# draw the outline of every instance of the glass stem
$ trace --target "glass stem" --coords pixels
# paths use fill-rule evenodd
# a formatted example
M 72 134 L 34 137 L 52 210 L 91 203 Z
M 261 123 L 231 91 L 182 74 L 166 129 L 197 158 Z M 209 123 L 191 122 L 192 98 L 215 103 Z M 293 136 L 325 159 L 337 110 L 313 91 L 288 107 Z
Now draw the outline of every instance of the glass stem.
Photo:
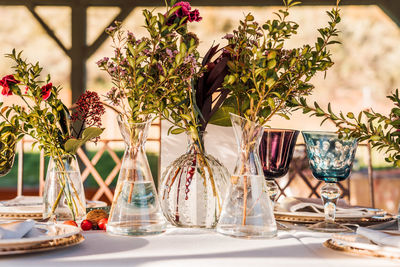
M 266 183 L 269 197 L 272 202 L 274 206 L 276 202 L 276 198 L 279 192 L 279 189 L 275 181 L 273 180 L 266 180 Z
M 340 189 L 337 185 L 336 183 L 326 183 L 321 189 L 321 197 L 324 205 L 325 221 L 325 222 L 330 223 L 334 223 L 336 211 L 336 205 L 341 193 Z

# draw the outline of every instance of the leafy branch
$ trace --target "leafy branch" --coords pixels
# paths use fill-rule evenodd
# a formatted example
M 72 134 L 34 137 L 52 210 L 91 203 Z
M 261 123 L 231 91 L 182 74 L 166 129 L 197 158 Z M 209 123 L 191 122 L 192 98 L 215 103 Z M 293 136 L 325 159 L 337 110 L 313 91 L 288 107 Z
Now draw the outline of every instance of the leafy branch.
M 314 102 L 314 105 L 309 105 L 305 98 L 296 99 L 294 98 L 290 99 L 290 104 L 295 110 L 300 109 L 302 110 L 304 114 L 309 114 L 312 116 L 320 117 L 322 120 L 321 125 L 328 120 L 332 122 L 337 127 L 340 138 L 356 138 L 360 141 L 368 141 L 373 148 L 386 153 L 386 161 L 400 168 L 400 103 L 399 90 L 397 89 L 392 94 L 386 97 L 393 102 L 394 106 L 387 116 L 372 110 L 366 110 L 362 111 L 357 115 L 351 112 L 345 114 L 342 112 L 335 114 L 332 110 L 330 102 L 326 110 L 322 109 L 318 103 Z
M 213 122 L 222 125 L 230 125 L 228 112 L 231 112 L 263 125 L 267 124 L 274 115 L 279 115 L 289 120 L 287 113 L 290 112 L 290 107 L 286 105 L 289 98 L 310 95 L 314 86 L 308 82 L 318 72 L 326 72 L 333 64 L 328 46 L 338 43 L 334 38 L 338 36 L 337 24 L 341 21 L 338 0 L 336 7 L 327 12 L 329 19 L 328 26 L 318 29 L 320 35 L 313 46 L 307 44 L 295 49 L 284 49 L 285 42 L 297 33 L 299 25 L 295 22 L 288 20 L 290 8 L 301 3 L 292 0 L 284 1 L 285 7 L 276 13 L 277 19 L 269 20 L 260 26 L 258 22 L 254 21 L 254 17 L 250 13 L 240 23 L 239 27 L 225 37 L 229 44 L 225 49 L 230 53 L 231 60 L 227 63 L 229 72 L 224 81 L 224 88 L 229 89 L 231 93 L 221 111 L 217 113 Z

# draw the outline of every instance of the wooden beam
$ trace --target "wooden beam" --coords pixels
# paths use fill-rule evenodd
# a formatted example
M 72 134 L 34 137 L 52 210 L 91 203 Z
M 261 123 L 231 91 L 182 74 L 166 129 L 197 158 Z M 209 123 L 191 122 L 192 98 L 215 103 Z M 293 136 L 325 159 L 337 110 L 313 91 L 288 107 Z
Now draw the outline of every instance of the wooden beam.
M 108 37 L 108 35 L 104 32 L 106 31 L 102 31 L 102 32 L 92 44 L 88 47 L 87 52 L 87 56 L 88 58 L 93 55 L 93 54 L 104 42 Z M 110 27 L 114 22 L 115 21 L 123 21 L 127 18 L 134 8 L 133 6 L 122 7 L 118 15 L 111 21 L 107 27 Z
M 50 37 L 51 38 L 55 41 L 60 48 L 64 51 L 66 55 L 70 57 L 70 52 L 64 45 L 61 41 L 55 34 L 54 32 L 44 21 L 35 10 L 33 5 L 31 4 L 33 3 L 27 3 L 26 6 L 27 8 L 33 16 L 38 22 Z
M 400 28 L 400 1 L 385 0 L 381 0 L 378 5 Z
M 86 85 L 86 61 L 87 57 L 86 50 L 86 40 L 87 18 L 87 9 L 81 6 L 79 1 L 72 1 L 73 5 L 71 7 L 71 21 L 72 29 L 71 34 L 72 38 L 71 55 L 71 81 L 72 103 L 76 102 L 81 94 L 85 91 Z
M 247 1 L 239 0 L 191 0 L 190 3 L 194 6 L 273 6 L 281 6 L 284 2 L 281 0 L 245 0 Z M 101 6 L 105 7 L 126 6 L 164 6 L 164 1 L 160 0 L 77 0 L 81 6 Z M 52 6 L 72 6 L 72 0 L 32 0 L 33 5 Z M 341 5 L 377 5 L 381 0 L 346 0 L 341 2 Z M 303 5 L 335 5 L 336 0 L 302 0 Z M 0 0 L 0 5 L 25 5 L 26 0 Z M 395 4 L 399 1 L 393 0 L 387 0 Z

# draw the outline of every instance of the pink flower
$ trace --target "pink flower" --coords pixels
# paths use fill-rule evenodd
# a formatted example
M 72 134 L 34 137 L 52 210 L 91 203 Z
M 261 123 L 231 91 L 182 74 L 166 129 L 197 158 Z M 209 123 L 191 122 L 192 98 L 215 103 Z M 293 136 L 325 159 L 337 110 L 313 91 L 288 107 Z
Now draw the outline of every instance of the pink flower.
M 189 22 L 193 22 L 194 21 L 198 22 L 202 20 L 202 17 L 200 17 L 200 14 L 198 9 L 193 10 L 195 11 L 190 12 L 189 16 L 188 17 Z
M 181 6 L 181 8 L 174 13 L 180 18 L 186 17 L 189 16 L 191 8 L 190 3 L 188 2 L 182 1 L 173 5 L 173 7 Z
M 13 75 L 8 75 L 4 77 L 0 80 L 0 86 L 4 87 L 3 88 L 1 94 L 5 96 L 9 96 L 12 95 L 12 91 L 10 87 L 15 85 L 21 82 L 15 79 Z
M 46 101 L 50 96 L 51 95 L 52 83 L 49 83 L 41 87 L 41 95 L 43 99 L 44 100 Z
M 182 1 L 173 5 L 173 7 L 175 7 L 180 6 L 181 8 L 176 11 L 168 20 L 166 24 L 171 26 L 174 22 L 176 18 L 182 19 L 187 17 L 187 21 L 191 22 L 195 21 L 197 22 L 201 20 L 203 18 L 200 15 L 199 10 L 195 9 L 196 10 L 191 11 L 191 7 L 189 2 Z
M 227 34 L 223 37 L 222 38 L 222 39 L 226 39 L 229 40 L 234 38 L 234 35 L 232 34 Z

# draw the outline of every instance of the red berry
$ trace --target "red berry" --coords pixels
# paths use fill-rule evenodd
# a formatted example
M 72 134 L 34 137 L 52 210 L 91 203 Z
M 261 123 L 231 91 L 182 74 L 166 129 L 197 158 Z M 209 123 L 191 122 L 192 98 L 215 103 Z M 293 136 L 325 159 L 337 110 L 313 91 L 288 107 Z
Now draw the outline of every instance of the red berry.
M 91 230 L 93 225 L 89 220 L 83 220 L 81 223 L 81 229 L 85 231 Z
M 106 227 L 108 220 L 107 218 L 104 218 L 98 221 L 98 225 L 99 229 L 104 230 L 106 230 Z
M 69 225 L 73 226 L 78 227 L 77 223 L 75 221 L 71 220 L 67 221 L 64 221 L 63 224 L 68 225 Z

